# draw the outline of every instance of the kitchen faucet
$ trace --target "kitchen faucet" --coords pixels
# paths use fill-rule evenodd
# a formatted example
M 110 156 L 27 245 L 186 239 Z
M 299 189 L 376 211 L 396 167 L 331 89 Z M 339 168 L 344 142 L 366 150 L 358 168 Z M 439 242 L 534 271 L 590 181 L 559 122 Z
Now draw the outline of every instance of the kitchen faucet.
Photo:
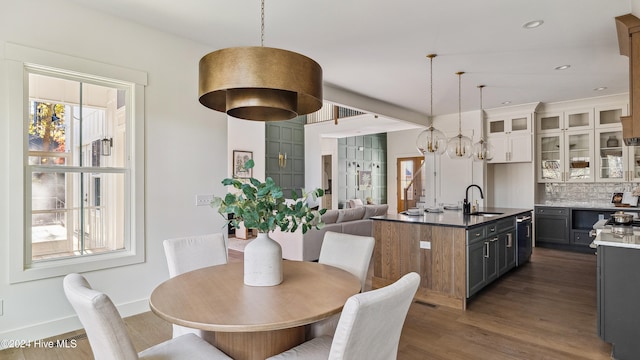
M 471 209 L 471 205 L 468 200 L 468 192 L 470 188 L 475 187 L 480 191 L 480 195 L 482 199 L 484 199 L 482 190 L 479 185 L 474 184 L 470 185 L 466 188 L 466 190 L 465 197 L 463 205 L 463 214 L 470 214 L 471 212 L 470 207 Z

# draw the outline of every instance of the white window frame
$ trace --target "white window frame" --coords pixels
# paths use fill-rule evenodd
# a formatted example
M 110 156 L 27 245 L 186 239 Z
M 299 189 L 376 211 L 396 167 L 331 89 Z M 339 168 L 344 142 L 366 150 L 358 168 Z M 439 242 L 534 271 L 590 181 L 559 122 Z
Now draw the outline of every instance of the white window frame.
M 144 190 L 145 178 L 144 159 L 145 87 L 147 83 L 147 73 L 140 71 L 10 43 L 5 43 L 5 71 L 7 82 L 7 97 L 9 129 L 9 192 L 9 282 L 15 283 L 60 276 L 73 272 L 85 272 L 140 263 L 145 262 L 145 251 Z M 131 117 L 126 130 L 130 177 L 125 194 L 128 198 L 129 208 L 125 211 L 129 225 L 125 229 L 125 249 L 96 255 L 63 258 L 46 261 L 32 262 L 30 249 L 26 248 L 26 234 L 30 233 L 26 227 L 30 222 L 26 221 L 28 207 L 24 202 L 31 201 L 25 159 L 28 155 L 28 144 L 24 130 L 29 106 L 27 67 L 60 71 L 81 76 L 114 80 L 131 85 L 132 90 L 130 107 Z

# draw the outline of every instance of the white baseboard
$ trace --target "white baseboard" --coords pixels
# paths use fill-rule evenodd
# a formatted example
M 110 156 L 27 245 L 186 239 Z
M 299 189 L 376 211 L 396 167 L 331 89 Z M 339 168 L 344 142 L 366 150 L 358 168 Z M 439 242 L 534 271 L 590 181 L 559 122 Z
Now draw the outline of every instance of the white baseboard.
M 72 316 L 66 317 L 48 321 L 10 330 L 4 332 L 0 332 L 0 339 L 9 339 L 25 342 L 39 340 L 52 337 L 83 328 L 77 316 Z M 150 310 L 149 305 L 149 301 L 147 298 L 123 304 L 117 305 L 117 308 L 123 318 L 139 314 Z M 4 342 L 0 342 L 0 350 L 7 348 L 9 344 Z

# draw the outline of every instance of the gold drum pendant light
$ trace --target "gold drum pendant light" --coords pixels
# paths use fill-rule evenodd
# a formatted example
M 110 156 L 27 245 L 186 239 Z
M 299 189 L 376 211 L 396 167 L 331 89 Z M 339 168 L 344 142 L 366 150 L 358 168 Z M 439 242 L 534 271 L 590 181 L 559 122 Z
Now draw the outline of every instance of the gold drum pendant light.
M 438 55 L 434 54 L 430 54 L 426 57 L 430 59 L 430 100 L 429 127 L 421 132 L 416 140 L 416 146 L 419 152 L 423 155 L 430 153 L 440 155 L 444 153 L 446 149 L 446 138 L 444 134 L 433 126 L 433 59 Z
M 458 75 L 459 91 L 459 133 L 455 136 L 448 140 L 447 147 L 447 154 L 450 158 L 455 159 L 466 159 L 472 156 L 472 144 L 471 139 L 467 137 L 462 135 L 461 128 L 461 78 L 464 72 L 457 72 L 456 75 Z
M 493 157 L 493 147 L 488 141 L 484 139 L 484 118 L 483 103 L 482 92 L 485 85 L 477 85 L 480 90 L 480 129 L 481 127 L 480 136 L 480 140 L 474 144 L 473 149 L 473 159 L 478 162 L 491 160 Z
M 283 49 L 264 47 L 264 0 L 262 0 L 261 17 L 262 24 L 261 33 L 261 47 L 243 47 L 227 48 L 215 51 L 204 56 L 199 62 L 199 100 L 202 105 L 240 119 L 262 121 L 270 121 L 287 120 L 319 110 L 322 106 L 322 69 L 318 63 L 303 55 Z

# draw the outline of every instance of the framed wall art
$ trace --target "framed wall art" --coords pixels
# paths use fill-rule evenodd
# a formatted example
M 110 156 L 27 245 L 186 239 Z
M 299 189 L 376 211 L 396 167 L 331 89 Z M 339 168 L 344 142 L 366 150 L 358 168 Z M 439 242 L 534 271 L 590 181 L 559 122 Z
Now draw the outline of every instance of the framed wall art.
M 233 166 L 233 178 L 248 178 L 252 177 L 252 169 L 247 169 L 249 170 L 244 169 L 245 163 L 248 161 L 253 159 L 253 154 L 251 151 L 233 150 L 233 156 L 232 160 Z
M 358 190 L 371 190 L 372 188 L 372 176 L 371 171 L 365 171 L 362 170 L 358 171 Z

